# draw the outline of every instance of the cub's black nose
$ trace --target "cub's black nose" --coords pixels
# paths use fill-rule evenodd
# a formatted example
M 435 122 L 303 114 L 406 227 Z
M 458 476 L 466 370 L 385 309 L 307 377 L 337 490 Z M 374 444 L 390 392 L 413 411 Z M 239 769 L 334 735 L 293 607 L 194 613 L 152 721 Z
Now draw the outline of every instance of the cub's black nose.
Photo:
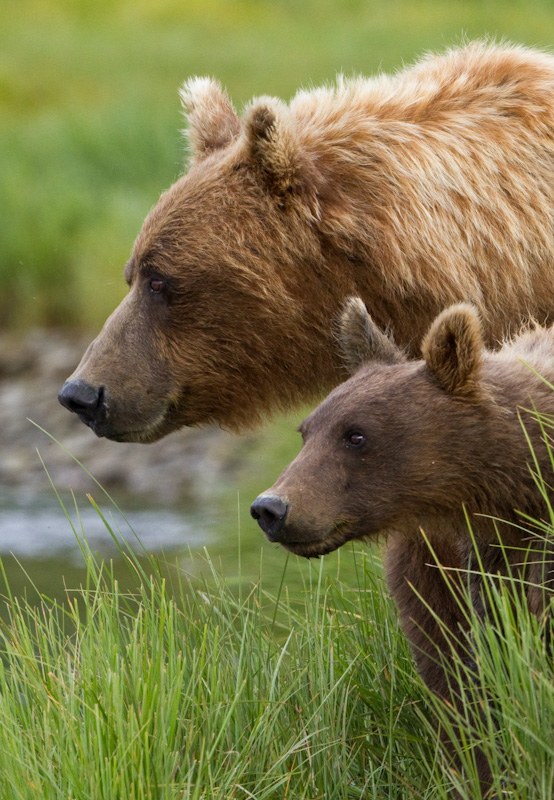
M 58 395 L 59 402 L 70 411 L 77 414 L 81 420 L 87 424 L 91 425 L 102 422 L 106 415 L 105 391 L 103 386 L 96 388 L 93 387 L 81 379 L 73 379 L 75 380 L 66 381 Z
M 281 498 L 275 495 L 266 495 L 262 494 L 253 502 L 250 508 L 251 516 L 255 519 L 270 541 L 279 542 L 289 507 Z

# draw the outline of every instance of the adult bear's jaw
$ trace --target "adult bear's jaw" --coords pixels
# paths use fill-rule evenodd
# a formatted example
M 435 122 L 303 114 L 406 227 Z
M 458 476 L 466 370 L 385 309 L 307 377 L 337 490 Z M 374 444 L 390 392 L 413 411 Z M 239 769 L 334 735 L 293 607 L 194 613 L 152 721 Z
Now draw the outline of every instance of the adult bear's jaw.
M 111 441 L 122 443 L 152 443 L 157 441 L 165 435 L 165 433 L 147 428 L 127 430 L 121 430 L 109 424 L 96 425 L 85 420 L 82 420 L 94 433 L 98 438 L 105 438 Z
M 158 441 L 176 428 L 169 428 L 162 424 L 160 425 L 150 426 L 142 428 L 138 428 L 127 430 L 119 430 L 110 426 L 101 426 L 97 429 L 93 429 L 95 434 L 99 437 L 120 443 L 134 443 L 151 444 Z
M 133 431 L 106 433 L 95 431 L 97 436 L 119 443 L 134 443 L 151 444 L 161 439 L 164 434 L 154 434 L 150 431 L 134 430 Z
M 105 421 L 97 423 L 83 420 L 98 437 L 121 443 L 137 443 L 150 444 L 156 442 L 179 427 L 171 421 L 169 411 L 170 405 L 166 404 L 152 420 L 144 424 L 131 425 L 127 428 L 110 420 L 109 413 Z
M 167 434 L 168 430 L 160 430 L 156 429 L 152 430 L 148 428 L 144 429 L 136 429 L 123 431 L 104 426 L 97 428 L 90 426 L 95 434 L 100 438 L 105 438 L 111 441 L 122 443 L 134 443 L 151 444 L 157 442 Z

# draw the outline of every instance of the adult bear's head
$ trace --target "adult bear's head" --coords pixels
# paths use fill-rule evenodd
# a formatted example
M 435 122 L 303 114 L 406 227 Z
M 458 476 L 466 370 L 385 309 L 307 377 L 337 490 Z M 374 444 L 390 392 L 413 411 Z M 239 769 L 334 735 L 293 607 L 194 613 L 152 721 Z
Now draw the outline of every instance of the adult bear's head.
M 162 196 L 145 221 L 125 271 L 129 290 L 58 395 L 61 403 L 76 414 L 99 435 L 120 441 L 151 442 L 182 426 L 214 422 L 236 430 L 254 424 L 266 411 L 287 407 L 318 392 L 340 377 L 338 361 L 330 357 L 333 336 L 329 323 L 341 299 L 321 277 L 322 263 L 319 240 L 313 224 L 318 215 L 318 180 L 315 167 L 298 146 L 293 119 L 288 108 L 276 99 L 262 98 L 251 104 L 241 120 L 216 82 L 197 78 L 183 89 L 193 155 L 190 169 Z

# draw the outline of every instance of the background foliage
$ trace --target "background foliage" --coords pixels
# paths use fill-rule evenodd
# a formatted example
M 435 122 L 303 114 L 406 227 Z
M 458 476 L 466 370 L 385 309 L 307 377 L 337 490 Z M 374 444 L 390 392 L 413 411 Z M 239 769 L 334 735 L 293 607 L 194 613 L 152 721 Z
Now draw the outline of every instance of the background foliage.
M 182 171 L 184 157 L 177 89 L 192 74 L 213 74 L 228 88 L 238 110 L 254 95 L 270 93 L 288 99 L 298 88 L 333 80 L 337 72 L 370 74 L 380 69 L 392 71 L 427 49 L 441 49 L 466 37 L 488 35 L 548 47 L 554 42 L 554 10 L 547 0 L 342 0 L 93 0 L 0 0 L 0 204 L 2 224 L 0 239 L 0 325 L 22 328 L 31 324 L 67 324 L 96 328 L 124 294 L 123 267 L 142 220 L 159 195 Z

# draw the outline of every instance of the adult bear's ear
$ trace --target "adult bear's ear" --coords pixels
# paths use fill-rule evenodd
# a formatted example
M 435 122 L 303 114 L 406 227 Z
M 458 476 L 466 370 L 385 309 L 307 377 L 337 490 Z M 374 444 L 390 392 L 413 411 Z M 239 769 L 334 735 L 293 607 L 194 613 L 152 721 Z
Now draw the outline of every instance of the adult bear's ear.
M 213 79 L 196 77 L 187 81 L 180 90 L 180 96 L 188 125 L 185 132 L 190 142 L 193 156 L 197 159 L 201 158 L 220 148 L 226 147 L 240 132 L 241 128 L 240 120 L 226 94 L 219 83 Z
M 454 396 L 476 401 L 482 396 L 482 387 L 479 381 L 484 349 L 482 325 L 476 309 L 468 304 L 459 304 L 446 309 L 435 319 L 423 341 L 421 348 L 427 366 L 443 389 Z
M 351 296 L 345 303 L 339 322 L 339 343 L 345 365 L 352 375 L 363 363 L 370 361 L 376 361 L 387 364 L 397 364 L 405 361 L 405 354 L 394 342 L 391 337 L 384 333 L 373 321 L 369 314 L 363 301 L 359 297 Z
M 244 114 L 244 123 L 247 153 L 249 163 L 266 189 L 283 205 L 287 200 L 302 199 L 308 206 L 313 217 L 319 216 L 319 206 L 317 198 L 317 177 L 314 169 L 299 145 L 293 118 L 286 104 L 277 98 L 263 97 L 253 102 Z

